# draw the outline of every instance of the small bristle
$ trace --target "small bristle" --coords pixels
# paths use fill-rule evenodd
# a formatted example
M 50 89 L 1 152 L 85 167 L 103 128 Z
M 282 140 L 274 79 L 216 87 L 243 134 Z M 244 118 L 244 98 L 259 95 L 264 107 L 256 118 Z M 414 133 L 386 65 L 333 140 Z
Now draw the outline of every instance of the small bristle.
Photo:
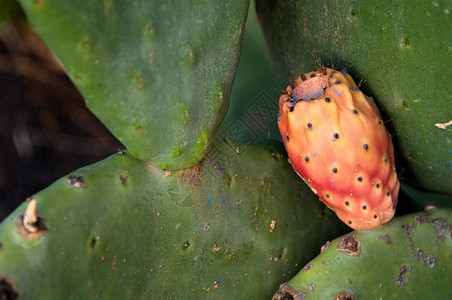
M 305 156 L 304 159 L 306 162 L 309 162 L 309 157 L 307 156 Z
M 368 144 L 364 144 L 363 147 L 363 149 L 367 151 L 369 147 Z
M 337 168 L 333 168 L 332 171 L 333 173 L 337 173 L 338 172 Z
M 333 136 L 336 140 L 337 139 L 339 138 L 339 134 L 338 133 L 334 133 Z
M 358 114 L 358 110 L 354 109 L 352 111 L 353 114 L 357 115 Z
M 325 102 L 330 103 L 331 101 L 332 100 L 328 97 L 326 97 L 325 100 Z
M 291 106 L 289 109 L 290 112 L 293 112 L 294 110 L 294 106 Z
M 303 74 L 300 76 L 302 80 L 303 81 L 307 80 L 306 76 Z
M 358 176 L 357 179 L 357 180 L 361 182 L 363 179 L 363 177 L 362 176 Z
M 349 205 L 349 201 L 345 201 L 345 205 L 348 206 Z
M 308 122 L 310 123 L 307 123 L 307 126 L 310 130 L 312 127 L 312 123 Z

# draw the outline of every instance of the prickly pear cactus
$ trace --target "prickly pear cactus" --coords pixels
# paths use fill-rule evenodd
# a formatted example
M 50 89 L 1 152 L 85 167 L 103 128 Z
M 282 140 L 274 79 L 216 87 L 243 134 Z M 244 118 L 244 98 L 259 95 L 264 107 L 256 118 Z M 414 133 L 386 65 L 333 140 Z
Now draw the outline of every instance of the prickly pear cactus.
M 161 168 L 172 169 L 187 167 L 196 163 L 212 148 L 215 132 L 226 113 L 240 51 L 249 1 L 141 1 L 137 2 L 117 1 L 64 1 L 56 0 L 46 1 L 20 0 L 31 24 L 62 62 L 72 80 L 83 95 L 88 107 L 133 154 Z
M 452 291 L 450 284 L 452 277 L 451 269 L 452 263 L 452 209 L 435 209 L 429 211 L 395 218 L 392 223 L 378 230 L 363 232 L 352 232 L 331 242 L 326 243 L 322 248 L 322 253 L 309 263 L 293 278 L 286 284 L 282 285 L 273 299 L 277 300 L 288 299 L 451 299 Z
M 290 83 L 279 99 L 280 115 L 278 119 L 278 125 L 293 168 L 328 207 L 335 211 L 339 218 L 351 228 L 362 230 L 372 229 L 392 219 L 394 215 L 400 186 L 396 172 L 392 142 L 379 112 L 373 100 L 362 93 L 348 73 L 322 67 L 314 72 L 303 74 Z
M 257 0 L 256 6 L 278 77 L 281 83 L 298 76 L 300 72 L 314 69 L 315 59 L 319 60 L 326 65 L 332 64 L 338 68 L 348 67 L 353 78 L 366 81 L 361 88 L 366 95 L 374 97 L 391 131 L 395 135 L 394 142 L 403 177 L 412 183 L 429 190 L 452 193 L 450 182 L 452 175 L 452 148 L 451 144 L 452 126 L 452 111 L 450 107 L 450 86 L 448 78 L 452 78 L 450 34 L 452 27 L 450 16 L 450 1 L 441 0 L 432 2 L 420 0 L 410 1 L 379 1 L 377 5 L 374 1 L 331 1 L 287 1 Z
M 190 168 L 172 172 L 157 169 L 125 152 L 114 155 L 103 161 L 76 171 L 32 197 L 8 217 L 0 226 L 0 269 L 1 283 L 22 299 L 88 299 L 101 298 L 108 299 L 145 298 L 150 299 L 173 298 L 258 299 L 269 298 L 282 282 L 294 275 L 315 253 L 324 240 L 333 238 L 345 230 L 335 216 L 320 203 L 307 187 L 298 183 L 299 179 L 289 165 L 281 147 L 248 146 L 224 140 L 216 143 L 214 148 L 202 162 Z

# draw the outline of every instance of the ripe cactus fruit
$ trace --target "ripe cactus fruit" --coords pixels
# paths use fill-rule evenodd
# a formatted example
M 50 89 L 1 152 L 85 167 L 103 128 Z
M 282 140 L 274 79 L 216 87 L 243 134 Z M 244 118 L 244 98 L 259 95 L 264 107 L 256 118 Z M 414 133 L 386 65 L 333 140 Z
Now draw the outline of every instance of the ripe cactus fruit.
M 341 72 L 322 67 L 316 71 L 301 75 L 286 88 L 279 100 L 280 115 L 278 119 L 278 125 L 293 168 L 329 208 L 335 211 L 338 217 L 353 229 L 362 230 L 371 229 L 390 220 L 395 212 L 399 188 L 399 183 L 396 172 L 394 154 L 391 138 L 386 129 L 381 116 L 373 100 L 362 93 L 353 80 L 345 71 Z

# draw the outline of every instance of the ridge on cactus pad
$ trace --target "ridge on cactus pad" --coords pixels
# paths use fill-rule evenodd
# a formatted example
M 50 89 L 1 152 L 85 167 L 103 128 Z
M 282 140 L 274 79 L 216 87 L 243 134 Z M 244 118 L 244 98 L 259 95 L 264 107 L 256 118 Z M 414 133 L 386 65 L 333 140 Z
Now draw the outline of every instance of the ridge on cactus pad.
M 397 177 L 392 140 L 386 129 L 381 116 L 373 100 L 362 93 L 353 80 L 345 71 L 341 72 L 332 69 L 321 67 L 317 71 L 303 74 L 290 83 L 279 99 L 280 114 L 278 120 L 278 125 L 289 157 L 294 169 L 312 190 L 330 209 L 334 210 L 339 218 L 351 228 L 362 230 L 372 229 L 390 220 L 394 216 L 400 184 Z

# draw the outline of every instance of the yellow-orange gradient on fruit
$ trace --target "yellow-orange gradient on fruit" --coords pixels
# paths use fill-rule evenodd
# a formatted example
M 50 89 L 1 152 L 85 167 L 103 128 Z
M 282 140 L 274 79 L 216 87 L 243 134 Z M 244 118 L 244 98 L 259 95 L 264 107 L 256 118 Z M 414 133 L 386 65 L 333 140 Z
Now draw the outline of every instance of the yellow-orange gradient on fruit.
M 278 124 L 291 163 L 295 171 L 329 208 L 336 212 L 337 216 L 350 227 L 357 230 L 367 230 L 389 221 L 394 216 L 399 190 L 399 183 L 396 172 L 393 145 L 380 114 L 372 99 L 361 92 L 351 77 L 347 73 L 321 67 L 318 71 L 304 74 L 293 81 L 280 96 Z

